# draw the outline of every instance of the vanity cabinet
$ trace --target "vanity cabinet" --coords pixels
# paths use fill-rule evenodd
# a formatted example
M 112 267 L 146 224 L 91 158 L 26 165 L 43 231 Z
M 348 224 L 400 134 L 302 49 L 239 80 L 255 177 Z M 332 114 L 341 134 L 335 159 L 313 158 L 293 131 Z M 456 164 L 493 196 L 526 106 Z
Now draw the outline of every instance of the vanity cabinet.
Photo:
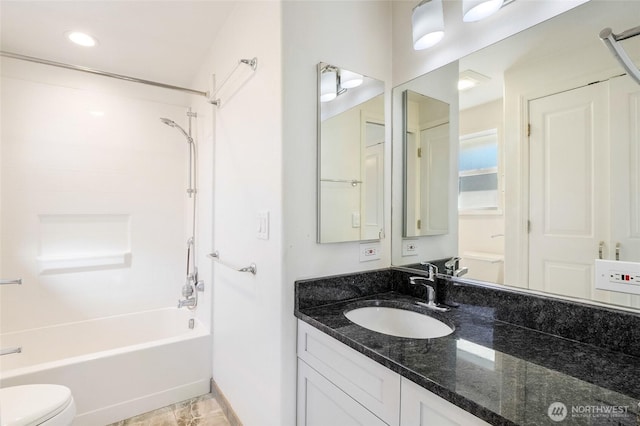
M 298 321 L 298 355 L 299 359 L 298 384 L 298 412 L 299 426 L 315 424 L 310 415 L 315 408 L 311 403 L 316 400 L 308 399 L 309 380 L 313 381 L 315 377 L 312 373 L 305 383 L 301 383 L 301 372 L 308 372 L 304 364 L 300 370 L 300 364 L 304 363 L 334 385 L 335 389 L 341 391 L 363 408 L 364 407 L 385 424 L 392 426 L 399 426 L 398 414 L 400 407 L 400 376 L 358 352 L 350 348 L 302 321 Z M 329 396 L 335 402 L 342 399 L 336 393 Z M 307 422 L 300 423 L 301 416 Z M 334 423 L 335 426 L 343 423 Z
M 303 361 L 298 358 L 298 401 L 297 426 L 385 426 L 388 425 L 371 412 Z
M 401 405 L 400 426 L 426 426 L 430 425 L 445 426 L 488 426 L 489 424 L 421 387 L 407 379 L 402 378 L 401 391 Z
M 298 320 L 298 366 L 297 421 L 298 426 L 334 426 L 352 425 L 375 426 L 387 425 L 392 426 L 422 426 L 489 425 L 487 423 L 408 380 L 306 323 Z

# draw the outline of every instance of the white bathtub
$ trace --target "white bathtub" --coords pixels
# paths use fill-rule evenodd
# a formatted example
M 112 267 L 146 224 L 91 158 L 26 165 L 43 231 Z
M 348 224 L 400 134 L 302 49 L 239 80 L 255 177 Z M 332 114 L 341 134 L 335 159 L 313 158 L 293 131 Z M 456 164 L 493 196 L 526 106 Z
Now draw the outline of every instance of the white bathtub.
M 210 360 L 211 337 L 206 328 L 196 319 L 194 329 L 188 328 L 192 313 L 185 309 L 168 308 L 9 333 L 0 335 L 0 348 L 22 347 L 22 353 L 0 356 L 0 387 L 37 383 L 52 383 L 65 385 L 71 389 L 77 408 L 77 417 L 74 425 L 104 425 L 209 392 L 211 372 Z

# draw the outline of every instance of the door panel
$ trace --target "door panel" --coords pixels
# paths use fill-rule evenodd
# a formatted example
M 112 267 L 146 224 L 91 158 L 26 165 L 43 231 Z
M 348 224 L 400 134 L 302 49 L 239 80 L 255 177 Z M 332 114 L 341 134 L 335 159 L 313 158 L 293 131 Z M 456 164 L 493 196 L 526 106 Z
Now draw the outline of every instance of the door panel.
M 593 294 L 593 261 L 597 256 L 600 241 L 607 241 L 608 206 L 608 139 L 607 112 L 608 83 L 599 83 L 530 101 L 529 107 L 531 131 L 530 138 L 530 226 L 529 245 L 530 251 L 529 288 L 559 294 L 601 299 L 603 294 Z M 576 295 L 576 286 L 581 287 Z
M 616 244 L 620 244 L 619 260 L 640 262 L 640 86 L 626 76 L 610 79 L 611 153 L 611 239 L 609 244 L 608 259 L 615 259 Z M 612 292 L 609 300 L 613 303 L 640 308 L 640 296 Z

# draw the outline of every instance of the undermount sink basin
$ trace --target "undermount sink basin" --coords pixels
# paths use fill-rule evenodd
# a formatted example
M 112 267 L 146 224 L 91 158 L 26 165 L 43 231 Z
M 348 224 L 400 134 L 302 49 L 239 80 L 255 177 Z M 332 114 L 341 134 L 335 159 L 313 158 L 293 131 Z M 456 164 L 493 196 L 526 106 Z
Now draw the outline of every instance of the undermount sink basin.
M 390 307 L 373 306 L 356 308 L 343 313 L 349 320 L 364 328 L 381 333 L 398 337 L 415 338 L 423 338 L 421 339 L 442 337 L 452 333 L 454 329 L 446 324 L 430 316 L 409 310 Z

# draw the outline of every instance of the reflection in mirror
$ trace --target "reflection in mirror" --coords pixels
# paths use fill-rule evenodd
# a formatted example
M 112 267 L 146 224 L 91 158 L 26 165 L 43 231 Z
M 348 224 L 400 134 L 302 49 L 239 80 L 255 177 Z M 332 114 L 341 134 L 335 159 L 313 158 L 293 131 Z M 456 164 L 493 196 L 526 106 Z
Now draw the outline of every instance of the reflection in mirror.
M 404 237 L 410 237 L 447 234 L 449 227 L 449 211 L 448 207 L 449 195 L 449 152 L 450 138 L 449 105 L 450 104 L 406 89 L 403 93 L 404 165 Z
M 320 63 L 318 67 L 318 109 L 319 113 L 318 134 L 318 242 L 325 243 L 379 239 L 383 230 L 383 198 L 385 125 L 384 118 L 384 82 L 325 63 Z
M 451 214 L 452 221 L 458 219 L 458 250 L 449 254 L 462 257 L 461 265 L 469 267 L 467 278 L 524 288 L 555 295 L 640 309 L 640 285 L 628 284 L 613 291 L 601 288 L 600 283 L 611 281 L 609 272 L 597 275 L 594 267 L 606 261 L 606 272 L 640 265 L 640 119 L 640 86 L 630 78 L 598 37 L 602 29 L 610 26 L 616 34 L 637 26 L 640 2 L 615 1 L 603 2 L 591 1 L 554 18 L 459 60 L 460 76 L 478 76 L 475 87 L 459 91 L 459 111 L 452 111 L 459 123 L 459 169 L 458 214 Z M 634 63 L 640 65 L 640 35 L 621 42 Z M 412 264 L 426 259 L 393 254 L 394 264 Z M 423 86 L 434 80 L 434 72 L 418 78 Z

